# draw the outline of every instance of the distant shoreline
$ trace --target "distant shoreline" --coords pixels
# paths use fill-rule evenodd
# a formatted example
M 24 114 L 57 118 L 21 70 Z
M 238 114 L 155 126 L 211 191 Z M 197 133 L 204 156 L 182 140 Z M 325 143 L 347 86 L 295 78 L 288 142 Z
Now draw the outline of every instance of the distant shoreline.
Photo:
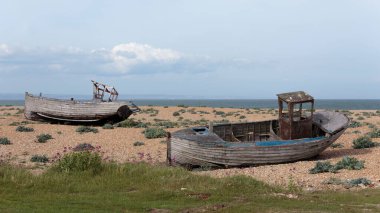
M 277 108 L 277 99 L 133 99 L 134 103 L 139 106 L 174 106 L 183 105 L 193 107 L 197 107 L 201 106 L 212 107 L 239 108 Z M 353 99 L 349 100 L 339 99 L 335 100 L 331 99 L 317 99 L 315 105 L 316 109 L 343 110 L 380 110 L 380 99 L 371 99 L 367 100 L 363 99 Z M 0 100 L 0 106 L 4 106 L 8 105 L 15 106 L 24 106 L 24 100 Z

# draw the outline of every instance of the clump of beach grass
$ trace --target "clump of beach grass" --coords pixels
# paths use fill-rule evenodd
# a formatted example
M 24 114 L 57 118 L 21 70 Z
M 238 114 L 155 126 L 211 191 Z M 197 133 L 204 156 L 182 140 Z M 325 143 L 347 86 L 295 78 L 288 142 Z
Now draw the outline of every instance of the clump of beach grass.
M 32 162 L 36 162 L 45 163 L 49 161 L 49 158 L 47 156 L 43 155 L 33 155 L 30 160 Z
M 41 134 L 35 137 L 37 137 L 37 142 L 40 143 L 45 143 L 49 140 L 54 138 L 49 134 Z
M 105 129 L 114 129 L 114 126 L 111 124 L 107 123 L 103 125 L 102 128 Z
M 11 143 L 11 141 L 6 137 L 1 137 L 0 140 L 0 144 L 3 145 L 10 145 Z
M 133 143 L 133 146 L 140 146 L 145 145 L 145 143 L 140 141 L 137 141 Z
M 95 147 L 88 143 L 81 143 L 77 145 L 73 148 L 73 151 L 79 152 L 86 151 L 90 151 L 95 149 Z
M 360 161 L 357 159 L 353 157 L 348 156 L 344 156 L 341 161 L 337 162 L 334 166 L 331 162 L 327 161 L 318 161 L 313 168 L 309 170 L 309 173 L 312 174 L 322 173 L 329 172 L 335 173 L 339 170 L 343 169 L 354 170 L 360 170 L 364 168 L 364 161 Z
M 35 130 L 31 127 L 23 126 L 18 126 L 16 129 L 16 131 L 21 132 L 32 132 Z
M 59 172 L 68 173 L 73 173 L 78 172 L 89 171 L 93 173 L 94 174 L 98 174 L 103 168 L 103 164 L 101 156 L 96 152 L 85 151 L 83 152 L 73 152 L 66 154 L 58 161 L 56 165 L 54 165 L 53 169 Z
M 366 136 L 363 136 L 358 138 L 353 141 L 353 148 L 356 149 L 361 149 L 374 147 L 376 145 L 372 140 L 370 137 Z
M 143 132 L 145 136 L 147 139 L 162 138 L 166 137 L 167 133 L 164 129 L 160 128 L 148 128 L 143 131 Z
M 94 133 L 98 133 L 98 129 L 93 127 L 85 126 L 81 126 L 77 128 L 76 131 L 77 132 L 81 134 L 86 133 L 92 132 Z

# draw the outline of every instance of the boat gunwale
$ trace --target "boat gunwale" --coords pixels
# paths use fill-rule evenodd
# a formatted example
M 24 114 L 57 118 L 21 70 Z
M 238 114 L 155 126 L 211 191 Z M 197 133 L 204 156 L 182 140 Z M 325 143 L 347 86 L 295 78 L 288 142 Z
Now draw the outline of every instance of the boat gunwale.
M 63 103 L 76 104 L 89 104 L 87 105 L 94 104 L 123 104 L 128 105 L 129 102 L 127 101 L 117 101 L 111 102 L 103 101 L 97 102 L 93 100 L 67 100 L 55 98 L 53 98 L 42 96 L 36 96 L 28 92 L 26 92 L 26 96 L 27 96 L 34 99 L 41 100 L 45 100 L 59 102 Z

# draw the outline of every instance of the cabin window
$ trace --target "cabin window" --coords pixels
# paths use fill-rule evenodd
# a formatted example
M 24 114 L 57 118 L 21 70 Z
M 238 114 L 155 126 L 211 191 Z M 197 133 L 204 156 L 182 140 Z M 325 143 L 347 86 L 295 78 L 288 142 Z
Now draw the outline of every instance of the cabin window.
M 306 102 L 304 103 L 300 103 L 294 104 L 293 111 L 293 121 L 297 121 L 309 119 L 311 118 L 311 113 L 313 109 L 312 109 L 313 107 L 311 102 Z
M 287 103 L 283 101 L 280 102 L 280 106 L 282 110 L 283 111 L 280 111 L 281 114 L 279 115 L 283 118 L 289 118 L 289 107 Z

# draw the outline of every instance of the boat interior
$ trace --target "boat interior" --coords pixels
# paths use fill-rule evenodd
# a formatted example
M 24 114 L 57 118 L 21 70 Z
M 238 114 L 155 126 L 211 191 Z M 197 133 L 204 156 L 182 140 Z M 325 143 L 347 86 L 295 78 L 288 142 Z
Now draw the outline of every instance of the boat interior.
M 217 135 L 224 140 L 230 142 L 251 142 L 262 141 L 283 140 L 279 135 L 279 124 L 278 120 L 268 120 L 270 121 L 248 122 L 244 123 L 222 124 L 214 125 L 208 129 Z M 326 133 L 317 126 L 317 125 L 312 124 L 312 134 L 306 138 L 313 138 L 323 136 L 325 136 Z M 198 133 L 202 130 L 198 129 Z

